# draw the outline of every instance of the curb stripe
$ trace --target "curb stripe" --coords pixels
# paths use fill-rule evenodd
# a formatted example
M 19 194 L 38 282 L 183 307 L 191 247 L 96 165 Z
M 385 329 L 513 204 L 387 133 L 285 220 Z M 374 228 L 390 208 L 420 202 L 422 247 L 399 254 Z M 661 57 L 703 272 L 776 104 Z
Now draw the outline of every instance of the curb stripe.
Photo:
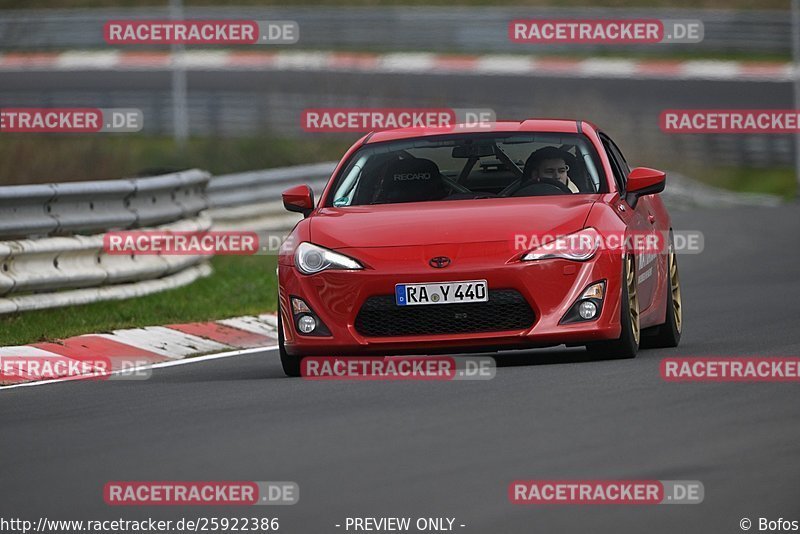
M 50 67 L 56 65 L 59 55 L 50 53 L 7 53 L 0 56 L 0 66 L 17 67 Z
M 247 353 L 267 347 L 275 348 L 277 319 L 276 314 L 263 314 L 257 317 L 247 316 L 212 322 L 202 322 L 117 330 L 110 333 L 80 335 L 54 342 L 43 342 L 30 345 L 0 347 L 0 357 L 19 357 L 48 359 L 52 362 L 89 361 L 102 359 L 110 361 L 112 372 L 134 365 L 138 368 L 160 367 L 168 363 L 174 363 L 190 356 L 214 352 L 216 357 Z M 80 376 L 72 376 L 53 380 L 49 379 L 41 380 L 36 377 L 15 375 L 5 376 L 0 373 L 0 384 L 18 384 L 30 382 L 52 383 L 70 380 L 81 380 Z
M 231 347 L 216 342 L 162 327 L 146 327 L 144 328 L 114 331 L 113 334 L 98 334 L 104 337 L 156 353 L 170 359 L 179 359 L 195 353 L 208 352 L 218 352 Z
M 116 51 L 70 51 L 59 54 L 56 60 L 56 64 L 59 68 L 68 70 L 77 68 L 106 69 L 114 67 L 120 64 L 120 53 Z
M 638 72 L 644 75 L 653 76 L 676 77 L 680 75 L 682 71 L 684 62 L 676 60 L 660 60 L 641 63 L 638 66 Z
M 270 314 L 262 314 L 258 316 L 259 320 L 266 323 L 274 329 L 277 329 L 277 313 Z
M 232 327 L 214 322 L 201 322 L 196 323 L 165 325 L 170 329 L 208 339 L 234 347 L 247 348 L 251 348 L 274 343 L 276 338 Z
M 275 327 L 256 317 L 249 316 L 234 318 L 217 321 L 218 323 L 235 328 L 270 337 L 274 339 L 277 335 Z
M 458 72 L 469 71 L 475 70 L 479 62 L 479 56 L 453 56 L 447 55 L 434 58 L 434 64 L 436 69 Z
M 366 71 L 375 70 L 379 62 L 376 55 L 364 53 L 338 53 L 331 56 L 329 62 L 329 66 L 335 69 L 343 69 L 366 70 Z
M 23 345 L 25 346 L 18 346 L 0 347 L 0 359 L 5 358 L 41 358 L 52 363 L 62 362 L 67 363 L 72 359 L 34 346 Z M 0 383 L 14 383 L 24 381 L 36 380 L 36 378 L 25 374 L 21 375 L 6 375 L 0 372 Z
M 98 335 L 83 335 L 62 340 L 56 343 L 38 343 L 33 346 L 77 360 L 88 360 L 106 358 L 110 360 L 112 369 L 120 369 L 124 362 L 137 361 L 146 361 L 150 363 L 165 361 L 165 357 L 156 353 L 123 343 Z
M 521 73 L 526 74 L 534 71 L 537 60 L 533 58 L 522 56 L 506 56 L 491 55 L 478 58 L 474 68 L 477 72 L 488 74 L 508 74 Z
M 158 369 L 184 365 L 190 365 L 218 359 L 226 358 L 257 353 L 264 351 L 270 351 L 278 349 L 277 345 L 271 345 L 263 347 L 235 350 L 178 360 L 165 361 L 144 366 L 141 369 Z M 83 377 L 75 377 L 67 379 L 46 380 L 13 384 L 0 387 L 0 391 L 14 389 L 29 387 L 34 387 L 60 383 L 72 380 L 81 381 Z M 111 375 L 118 375 L 125 371 L 113 371 Z
M 274 66 L 277 61 L 277 54 L 268 52 L 233 52 L 228 57 L 228 64 L 232 66 L 241 67 L 249 67 L 254 68 L 261 67 Z
M 442 73 L 473 73 L 527 76 L 565 76 L 583 78 L 657 78 L 683 80 L 687 79 L 791 81 L 793 70 L 791 63 L 748 61 L 708 60 L 621 59 L 599 58 L 577 59 L 506 54 L 464 55 L 420 53 L 364 53 L 309 51 L 286 51 L 278 52 L 191 50 L 176 60 L 189 70 L 222 70 L 347 71 L 371 73 L 386 72 L 419 74 Z M 107 69 L 130 70 L 168 70 L 174 58 L 170 52 L 90 51 L 76 50 L 50 53 L 8 53 L 0 55 L 0 69 L 17 71 L 40 70 L 92 70 Z
M 119 59 L 119 65 L 123 65 L 131 67 L 141 66 L 142 67 L 169 67 L 171 59 L 168 54 L 155 52 L 122 52 Z

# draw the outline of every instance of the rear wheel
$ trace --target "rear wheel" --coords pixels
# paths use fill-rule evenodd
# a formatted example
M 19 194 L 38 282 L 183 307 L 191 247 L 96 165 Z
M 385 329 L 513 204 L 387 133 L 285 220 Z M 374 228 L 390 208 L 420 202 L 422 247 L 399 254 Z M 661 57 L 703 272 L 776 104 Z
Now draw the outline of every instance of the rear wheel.
M 288 354 L 285 349 L 285 341 L 282 322 L 282 315 L 279 308 L 278 313 L 278 345 L 281 362 L 284 373 L 289 377 L 298 377 L 301 375 L 300 370 L 302 358 L 297 356 L 293 356 Z
M 654 333 L 643 340 L 647 348 L 662 348 L 677 347 L 681 339 L 682 325 L 682 303 L 680 281 L 676 255 L 674 250 L 674 246 L 671 242 L 668 257 L 666 310 L 665 323 L 655 328 Z
M 621 334 L 619 339 L 594 343 L 587 345 L 587 350 L 594 355 L 601 357 L 623 359 L 635 357 L 639 348 L 640 333 L 638 289 L 634 256 L 629 254 L 624 261 L 620 319 L 621 325 Z

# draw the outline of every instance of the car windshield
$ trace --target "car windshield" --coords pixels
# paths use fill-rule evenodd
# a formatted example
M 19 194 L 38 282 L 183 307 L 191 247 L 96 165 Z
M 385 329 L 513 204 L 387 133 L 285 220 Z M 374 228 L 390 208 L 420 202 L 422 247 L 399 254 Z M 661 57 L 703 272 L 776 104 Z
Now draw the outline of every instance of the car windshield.
M 326 205 L 335 207 L 447 200 L 470 200 L 488 198 L 605 193 L 605 182 L 602 178 L 600 159 L 586 136 L 575 134 L 532 133 L 514 134 L 481 134 L 457 135 L 435 138 L 420 138 L 367 145 L 357 151 L 337 178 Z

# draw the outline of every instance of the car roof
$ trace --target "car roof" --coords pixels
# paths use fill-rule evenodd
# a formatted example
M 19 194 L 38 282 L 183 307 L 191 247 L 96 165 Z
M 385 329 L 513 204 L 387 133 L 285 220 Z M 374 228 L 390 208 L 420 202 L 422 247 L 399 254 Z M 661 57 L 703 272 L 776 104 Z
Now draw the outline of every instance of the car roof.
M 527 119 L 520 121 L 500 121 L 485 123 L 474 126 L 459 125 L 454 127 L 420 128 L 403 128 L 371 132 L 365 139 L 364 144 L 449 134 L 463 134 L 497 132 L 511 133 L 522 132 L 580 133 L 580 125 L 586 125 L 595 130 L 595 126 L 586 121 L 562 119 Z

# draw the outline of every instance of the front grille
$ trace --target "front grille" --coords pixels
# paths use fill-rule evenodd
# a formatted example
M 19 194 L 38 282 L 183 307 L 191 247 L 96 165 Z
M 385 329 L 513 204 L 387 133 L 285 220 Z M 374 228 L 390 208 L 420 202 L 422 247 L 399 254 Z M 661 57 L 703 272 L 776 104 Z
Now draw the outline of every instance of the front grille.
M 532 326 L 535 318 L 533 311 L 525 299 L 518 291 L 511 289 L 489 290 L 489 302 L 408 306 L 397 306 L 393 295 L 374 296 L 367 299 L 356 317 L 355 326 L 360 335 L 372 337 L 406 336 L 522 330 Z

